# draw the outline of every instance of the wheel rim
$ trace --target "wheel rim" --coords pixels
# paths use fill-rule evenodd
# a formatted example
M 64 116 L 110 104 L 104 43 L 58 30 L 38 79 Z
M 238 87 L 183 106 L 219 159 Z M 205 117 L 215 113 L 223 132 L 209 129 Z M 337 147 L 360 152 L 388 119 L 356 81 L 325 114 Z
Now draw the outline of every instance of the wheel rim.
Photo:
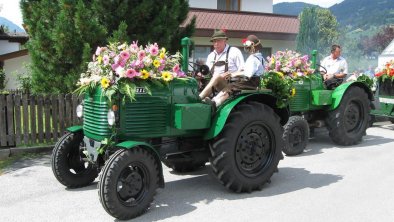
M 80 142 L 78 148 L 72 148 L 71 152 L 67 155 L 68 165 L 69 171 L 73 174 L 77 175 L 82 174 L 84 174 L 88 172 L 92 169 L 92 165 L 91 164 L 86 162 L 82 159 L 82 155 L 83 155 L 80 151 L 81 144 Z
M 264 172 L 266 167 L 271 163 L 274 156 L 275 150 L 273 146 L 275 146 L 272 132 L 264 124 L 260 123 L 252 123 L 245 127 L 240 134 L 237 141 L 236 146 L 236 155 L 235 155 L 237 166 L 242 174 L 248 177 L 255 177 Z
M 361 108 L 361 104 L 354 101 L 353 101 L 349 103 L 345 110 L 345 115 L 344 113 L 345 121 L 345 128 L 347 132 L 358 131 L 361 127 L 363 123 L 362 121 L 363 119 L 363 115 L 364 115 Z
M 298 148 L 297 147 L 302 145 L 304 134 L 305 136 L 305 133 L 303 129 L 299 127 L 296 126 L 291 129 L 288 141 L 289 141 L 289 145 L 294 148 Z
M 122 170 L 117 180 L 117 194 L 118 198 L 123 205 L 128 206 L 134 206 L 138 204 L 143 200 L 149 186 L 149 179 L 146 167 L 140 163 L 136 162 L 131 163 Z

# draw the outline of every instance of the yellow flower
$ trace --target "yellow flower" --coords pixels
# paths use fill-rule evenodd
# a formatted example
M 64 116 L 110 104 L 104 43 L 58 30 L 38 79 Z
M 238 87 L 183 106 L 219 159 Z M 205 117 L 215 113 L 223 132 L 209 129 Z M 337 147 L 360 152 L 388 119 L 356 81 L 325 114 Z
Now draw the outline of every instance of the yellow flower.
M 101 64 L 103 59 L 103 57 L 102 56 L 98 56 L 97 59 L 98 63 Z
M 154 60 L 153 63 L 153 64 L 157 69 L 161 64 L 159 60 L 158 60 Z
M 166 53 L 166 49 L 164 47 L 162 48 L 161 49 L 161 53 L 165 53 L 164 54 Z
M 159 59 L 164 59 L 165 57 L 165 53 L 163 52 L 161 52 L 159 56 L 161 58 Z
M 109 87 L 110 81 L 110 80 L 105 77 L 104 76 L 101 80 L 101 85 L 103 89 L 105 89 Z
M 296 90 L 297 89 L 293 88 L 291 90 L 291 95 L 292 97 L 295 96 L 296 92 Z
M 283 78 L 284 78 L 284 74 L 281 72 L 277 72 L 280 77 Z
M 145 79 L 149 78 L 150 75 L 149 72 L 144 69 L 141 71 L 141 76 L 140 77 L 141 79 Z
M 164 81 L 171 81 L 173 78 L 173 76 L 170 72 L 166 71 L 164 72 L 162 72 L 162 77 Z

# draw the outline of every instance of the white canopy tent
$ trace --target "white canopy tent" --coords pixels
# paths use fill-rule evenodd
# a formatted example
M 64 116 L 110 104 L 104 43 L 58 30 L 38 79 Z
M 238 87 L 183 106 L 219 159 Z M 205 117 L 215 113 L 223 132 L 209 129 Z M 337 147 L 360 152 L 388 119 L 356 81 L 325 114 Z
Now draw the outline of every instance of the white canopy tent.
M 383 67 L 388 61 L 393 60 L 394 60 L 394 38 L 391 42 L 383 51 L 379 56 L 378 59 L 378 67 Z

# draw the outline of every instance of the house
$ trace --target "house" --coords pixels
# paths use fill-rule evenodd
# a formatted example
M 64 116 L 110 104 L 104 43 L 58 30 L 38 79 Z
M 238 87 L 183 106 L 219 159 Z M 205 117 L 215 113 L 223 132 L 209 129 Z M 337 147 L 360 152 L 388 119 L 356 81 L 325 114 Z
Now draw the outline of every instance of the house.
M 262 42 L 263 47 L 263 55 L 268 56 L 277 51 L 281 50 L 290 49 L 294 50 L 296 46 L 296 38 L 299 28 L 299 21 L 297 17 L 293 16 L 273 14 L 273 0 L 189 0 L 190 7 L 188 16 L 184 23 L 188 24 L 194 15 L 196 18 L 196 31 L 192 38 L 195 46 L 193 58 L 205 61 L 207 56 L 212 49 L 210 38 L 215 29 L 225 29 L 228 37 L 230 45 L 242 48 L 241 40 L 251 33 L 258 36 Z M 245 52 L 244 56 L 247 56 Z
M 28 54 L 28 50 L 24 48 L 24 44 L 28 41 L 28 37 L 26 33 L 0 33 L 0 69 L 4 69 L 6 76 L 6 84 L 5 89 L 15 89 L 18 87 L 17 78 L 17 74 L 26 73 L 26 69 L 25 64 L 29 64 L 31 60 Z
M 394 38 L 391 42 L 383 51 L 379 56 L 378 59 L 378 67 L 384 67 L 386 63 L 390 61 L 390 60 L 394 60 Z

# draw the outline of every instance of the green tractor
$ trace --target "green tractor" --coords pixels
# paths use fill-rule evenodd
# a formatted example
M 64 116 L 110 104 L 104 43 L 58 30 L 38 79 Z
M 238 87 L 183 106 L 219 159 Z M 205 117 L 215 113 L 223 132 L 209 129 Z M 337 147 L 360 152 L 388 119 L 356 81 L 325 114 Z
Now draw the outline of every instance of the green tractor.
M 165 186 L 162 163 L 176 171 L 189 171 L 202 167 L 209 161 L 216 178 L 228 189 L 235 192 L 249 192 L 262 189 L 263 185 L 270 182 L 272 174 L 278 171 L 278 163 L 283 158 L 282 151 L 284 144 L 282 138 L 284 125 L 288 119 L 287 109 L 276 108 L 276 98 L 266 89 L 242 92 L 227 101 L 214 112 L 211 105 L 202 103 L 198 95 L 198 84 L 195 78 L 186 78 L 172 80 L 166 87 L 152 85 L 150 95 L 142 88 L 136 88 L 135 101 L 115 101 L 115 105 L 108 107 L 108 102 L 102 96 L 102 91 L 99 87 L 93 92 L 84 96 L 83 102 L 76 110 L 83 120 L 83 125 L 69 127 L 67 132 L 55 145 L 52 156 L 52 169 L 55 176 L 60 183 L 69 188 L 83 187 L 92 183 L 101 171 L 98 184 L 99 199 L 105 210 L 111 215 L 119 219 L 130 219 L 138 216 L 146 211 L 153 200 L 157 188 Z M 188 52 L 191 41 L 187 38 L 182 40 L 184 58 L 187 58 Z M 187 59 L 184 59 L 181 69 L 186 70 L 188 65 Z M 99 152 L 105 146 L 105 152 Z M 104 142 L 110 140 L 114 143 Z
M 329 135 L 332 141 L 339 145 L 346 146 L 359 143 L 364 135 L 369 124 L 371 105 L 373 99 L 373 95 L 369 87 L 363 81 L 346 82 L 338 85 L 333 89 L 327 89 L 320 72 L 316 72 L 309 78 L 301 79 L 293 83 L 296 93 L 290 102 L 289 106 L 291 115 L 287 123 L 284 128 L 284 136 L 285 146 L 283 150 L 285 154 L 290 156 L 299 154 L 303 152 L 308 143 L 310 131 L 316 128 L 325 127 L 328 129 Z M 312 51 L 312 68 L 316 68 L 317 50 Z
M 374 120 L 380 117 L 382 118 L 389 119 L 393 124 L 394 122 L 394 82 L 389 79 L 384 80 L 386 81 L 378 80 L 377 84 L 378 88 L 378 89 L 375 94 L 375 100 L 373 108 L 371 112 L 371 118 Z

